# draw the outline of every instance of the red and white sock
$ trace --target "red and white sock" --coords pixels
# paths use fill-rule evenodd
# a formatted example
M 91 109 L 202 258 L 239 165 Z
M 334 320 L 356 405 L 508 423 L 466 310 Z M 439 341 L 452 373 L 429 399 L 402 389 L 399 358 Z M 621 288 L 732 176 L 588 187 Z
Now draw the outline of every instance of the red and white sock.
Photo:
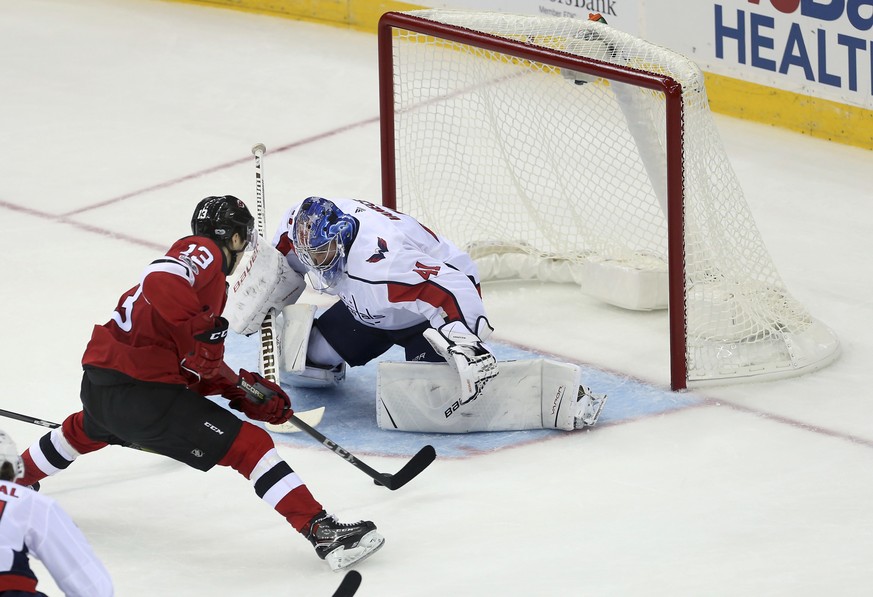
M 311 494 L 302 480 L 279 455 L 269 434 L 261 428 L 245 422 L 242 429 L 226 455 L 218 464 L 224 466 L 230 466 L 252 481 L 256 494 L 287 519 L 295 529 L 302 532 L 306 529 L 310 520 L 323 509 L 321 505 Z
M 67 417 L 60 427 L 54 429 L 42 437 L 21 454 L 25 471 L 25 475 L 16 482 L 22 485 L 30 485 L 46 477 L 65 469 L 79 456 L 106 447 L 106 443 L 92 440 L 86 435 L 82 424 L 83 412 L 81 411 Z

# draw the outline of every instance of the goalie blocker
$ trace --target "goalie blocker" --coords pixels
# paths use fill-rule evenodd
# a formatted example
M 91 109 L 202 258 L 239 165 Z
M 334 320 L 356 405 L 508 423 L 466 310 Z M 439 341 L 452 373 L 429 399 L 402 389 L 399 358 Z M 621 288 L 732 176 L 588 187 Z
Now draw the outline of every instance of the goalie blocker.
M 254 249 L 245 252 L 239 267 L 232 278 L 228 278 L 228 300 L 223 313 L 234 332 L 248 336 L 258 331 L 267 314 L 271 311 L 279 312 L 287 305 L 295 303 L 305 288 L 305 279 L 290 267 L 281 252 L 258 236 Z
M 316 309 L 313 305 L 295 303 L 305 288 L 305 281 L 302 275 L 292 269 L 281 252 L 258 236 L 258 241 L 253 250 L 245 252 L 237 274 L 228 281 L 228 299 L 224 314 L 234 332 L 248 336 L 258 331 L 268 312 L 279 313 L 273 332 L 276 336 L 277 361 L 281 370 L 294 375 L 288 380 L 291 385 L 302 387 L 327 387 L 338 384 L 345 376 L 345 366 L 329 369 L 306 366 L 307 343 Z
M 461 433 L 484 431 L 506 431 L 536 429 L 551 429 L 572 430 L 594 425 L 606 401 L 606 396 L 592 393 L 581 384 L 581 369 L 576 365 L 544 359 L 499 362 L 500 373 L 485 386 L 478 398 L 465 404 L 460 404 L 458 375 L 447 363 L 381 362 L 378 369 L 377 396 L 377 424 L 381 429 L 422 432 Z

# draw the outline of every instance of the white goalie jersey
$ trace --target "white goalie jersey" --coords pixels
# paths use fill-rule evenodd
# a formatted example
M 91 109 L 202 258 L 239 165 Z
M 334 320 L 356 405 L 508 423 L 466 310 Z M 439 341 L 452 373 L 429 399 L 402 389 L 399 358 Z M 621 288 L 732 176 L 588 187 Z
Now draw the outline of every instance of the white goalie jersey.
M 340 298 L 357 320 L 370 327 L 392 330 L 403 329 L 428 321 L 436 328 L 450 321 L 462 321 L 472 330 L 482 329 L 478 324 L 486 318 L 479 288 L 478 270 L 471 258 L 448 240 L 436 234 L 411 217 L 369 202 L 350 199 L 330 199 L 340 210 L 358 220 L 359 226 L 347 256 L 346 275 L 340 277 L 336 285 L 321 291 Z M 273 243 L 286 257 L 291 268 L 305 276 L 306 268 L 297 258 L 289 235 L 299 204 L 286 211 Z

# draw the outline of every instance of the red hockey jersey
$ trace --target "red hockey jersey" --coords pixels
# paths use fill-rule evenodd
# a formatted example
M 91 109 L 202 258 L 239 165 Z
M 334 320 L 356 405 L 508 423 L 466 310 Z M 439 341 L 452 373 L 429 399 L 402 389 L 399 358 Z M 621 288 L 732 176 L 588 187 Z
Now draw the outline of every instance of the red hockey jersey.
M 226 287 L 227 266 L 223 253 L 212 239 L 198 236 L 190 236 L 178 240 L 163 257 L 152 262 L 144 271 L 140 283 L 122 295 L 108 323 L 95 326 L 82 360 L 83 365 L 115 370 L 142 381 L 189 385 L 197 380 L 179 364 L 194 347 L 194 335 L 215 327 L 215 320 L 222 312 L 227 298 Z

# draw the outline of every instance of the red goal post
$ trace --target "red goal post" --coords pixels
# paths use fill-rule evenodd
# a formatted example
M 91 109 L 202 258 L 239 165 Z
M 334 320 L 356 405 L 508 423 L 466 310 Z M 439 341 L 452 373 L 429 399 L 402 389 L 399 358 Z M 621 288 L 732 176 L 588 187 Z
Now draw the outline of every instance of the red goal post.
M 683 389 L 690 382 L 721 382 L 796 374 L 823 366 L 838 355 L 839 343 L 831 331 L 813 318 L 787 293 L 766 252 L 712 123 L 700 69 L 684 57 L 596 22 L 567 18 L 440 10 L 385 13 L 379 23 L 379 61 L 383 204 L 409 213 L 453 240 L 477 259 L 484 279 L 515 277 L 577 282 L 587 293 L 629 310 L 668 308 L 672 388 Z M 566 167 L 555 167 L 557 158 L 565 158 Z

